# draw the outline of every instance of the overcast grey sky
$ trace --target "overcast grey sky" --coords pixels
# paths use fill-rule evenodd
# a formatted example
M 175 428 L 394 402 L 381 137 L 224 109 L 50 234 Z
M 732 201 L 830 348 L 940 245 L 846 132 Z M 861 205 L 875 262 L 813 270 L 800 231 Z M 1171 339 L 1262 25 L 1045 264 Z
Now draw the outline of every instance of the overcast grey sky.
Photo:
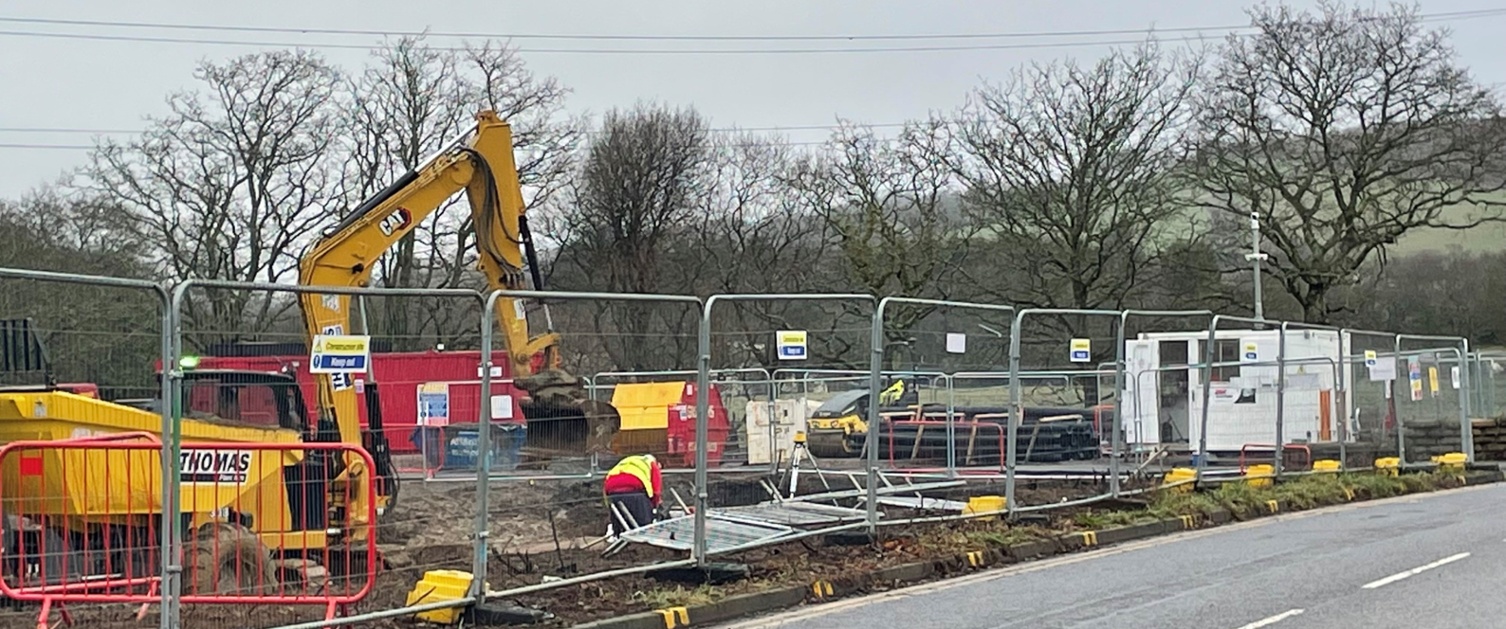
M 91 144 L 89 133 L 17 131 L 41 129 L 138 129 L 143 115 L 162 114 L 167 92 L 192 86 L 195 63 L 289 44 L 371 46 L 380 36 L 87 26 L 14 21 L 23 18 L 287 28 L 493 33 L 498 35 L 803 36 L 980 34 L 1207 27 L 1209 36 L 1222 37 L 1226 26 L 1244 25 L 1247 2 L 1226 0 L 1056 0 L 1052 1 L 876 0 L 649 1 L 559 0 L 552 2 L 365 0 L 262 0 L 255 2 L 4 0 L 0 10 L 0 197 L 13 197 L 84 161 L 87 151 L 67 148 L 29 148 L 15 145 L 73 146 Z M 760 127 L 830 125 L 839 116 L 874 124 L 894 123 L 956 106 L 982 79 L 997 79 L 1019 64 L 1067 56 L 1090 59 L 1110 48 L 1099 42 L 1141 39 L 1133 33 L 1070 36 L 841 41 L 626 41 L 591 39 L 514 39 L 533 71 L 556 76 L 573 90 L 571 109 L 595 112 L 645 99 L 695 105 L 718 126 Z M 1500 39 L 1506 15 L 1437 22 L 1452 29 L 1457 50 L 1479 79 L 1493 85 L 1506 82 Z M 1425 0 L 1420 6 L 1425 14 L 1506 8 L 1506 0 Z M 41 37 L 37 33 L 263 42 L 272 45 L 229 45 Z M 817 53 L 768 51 L 825 48 L 903 48 L 972 46 L 972 50 Z M 345 68 L 360 67 L 366 50 L 333 48 L 320 51 Z M 823 140 L 827 129 L 789 130 L 795 141 Z M 623 54 L 626 49 L 704 51 L 685 54 Z M 709 54 L 711 49 L 765 51 L 746 54 Z M 459 39 L 430 37 L 432 44 L 457 44 Z M 1287 0 L 1292 6 L 1313 7 L 1313 0 Z M 1165 33 L 1167 42 L 1190 33 Z

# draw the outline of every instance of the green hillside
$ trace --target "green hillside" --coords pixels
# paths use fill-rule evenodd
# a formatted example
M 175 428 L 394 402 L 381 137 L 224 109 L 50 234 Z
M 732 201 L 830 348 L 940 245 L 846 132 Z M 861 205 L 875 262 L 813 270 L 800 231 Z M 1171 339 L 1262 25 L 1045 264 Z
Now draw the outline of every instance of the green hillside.
M 1464 230 L 1428 229 L 1415 231 L 1400 239 L 1392 255 L 1405 255 L 1433 251 L 1445 251 L 1454 246 L 1458 246 L 1466 253 L 1489 253 L 1506 251 L 1506 223 L 1491 223 Z

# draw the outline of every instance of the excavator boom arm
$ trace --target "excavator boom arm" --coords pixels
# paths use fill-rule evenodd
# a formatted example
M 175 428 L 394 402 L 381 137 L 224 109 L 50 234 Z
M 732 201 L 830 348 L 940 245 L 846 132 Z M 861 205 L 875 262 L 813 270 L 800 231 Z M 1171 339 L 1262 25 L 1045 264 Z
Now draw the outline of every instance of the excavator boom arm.
M 460 191 L 466 190 L 480 253 L 480 268 L 492 289 L 526 289 L 525 247 L 531 252 L 509 125 L 489 110 L 477 114 L 477 124 L 467 137 L 445 149 L 357 208 L 300 261 L 300 283 L 307 286 L 365 287 L 380 257 Z M 531 358 L 544 351 L 548 363 L 557 364 L 556 337 L 553 333 L 530 339 L 522 303 L 505 297 L 498 300 L 498 312 L 515 378 L 532 373 Z M 343 443 L 361 443 L 355 382 L 340 375 L 316 374 L 321 417 L 333 417 Z M 352 334 L 351 297 L 346 295 L 304 293 L 300 297 L 310 343 L 315 334 Z

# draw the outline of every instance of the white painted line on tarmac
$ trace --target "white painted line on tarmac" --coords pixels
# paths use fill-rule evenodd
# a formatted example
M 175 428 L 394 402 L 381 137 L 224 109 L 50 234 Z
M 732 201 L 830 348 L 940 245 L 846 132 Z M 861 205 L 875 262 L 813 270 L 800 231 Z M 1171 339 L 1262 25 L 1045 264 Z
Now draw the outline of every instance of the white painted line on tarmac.
M 1427 570 L 1439 567 L 1470 556 L 1470 552 L 1463 552 L 1439 560 L 1434 562 L 1377 580 L 1366 584 L 1361 587 L 1364 589 L 1374 589 L 1421 573 Z
M 1257 629 L 1271 625 L 1291 617 L 1299 615 L 1305 611 L 1301 609 L 1294 609 L 1257 621 L 1242 626 L 1237 629 Z

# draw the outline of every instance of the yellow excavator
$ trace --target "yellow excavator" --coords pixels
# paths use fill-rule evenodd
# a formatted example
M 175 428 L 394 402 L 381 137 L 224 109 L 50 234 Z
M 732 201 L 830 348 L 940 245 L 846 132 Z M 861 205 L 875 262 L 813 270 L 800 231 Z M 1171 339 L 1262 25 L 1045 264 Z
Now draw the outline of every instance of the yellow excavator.
M 339 443 L 365 446 L 376 469 L 355 456 L 334 456 L 328 451 L 301 449 L 250 458 L 249 467 L 219 469 L 238 460 L 213 449 L 184 449 L 182 518 L 189 562 L 188 577 L 197 591 L 222 588 L 221 575 L 236 589 L 307 575 L 310 563 L 333 562 L 328 572 L 364 571 L 359 559 L 376 525 L 366 514 L 388 512 L 398 486 L 382 427 L 376 383 L 365 384 L 368 427 L 361 429 L 356 388 L 348 375 L 317 375 L 318 409 L 307 409 L 292 373 L 199 369 L 187 359 L 179 368 L 182 390 L 172 406 L 155 400 L 109 402 L 55 383 L 49 375 L 41 386 L 0 387 L 0 443 L 24 440 L 53 441 L 127 433 L 154 440 L 160 436 L 161 414 L 180 407 L 184 443 Z M 13 455 L 0 460 L 0 499 L 5 501 L 0 569 L 14 585 L 26 574 L 72 575 L 117 571 L 123 559 L 101 560 L 122 553 L 136 558 L 128 576 L 155 575 L 153 552 L 161 483 L 154 452 L 68 454 L 43 448 L 28 463 Z M 526 290 L 525 261 L 532 270 L 534 288 L 542 285 L 524 209 L 509 125 L 491 111 L 482 111 L 468 134 L 359 206 L 313 246 L 300 262 L 300 283 L 309 286 L 365 286 L 379 257 L 458 191 L 466 191 L 473 214 L 482 271 L 492 289 Z M 622 421 L 614 406 L 589 399 L 577 379 L 562 370 L 555 332 L 530 337 L 523 302 L 501 298 L 497 306 L 514 386 L 528 393 L 517 405 L 528 421 L 530 451 L 566 454 L 606 453 Z M 350 299 L 348 295 L 304 294 L 300 300 L 311 348 L 316 335 L 350 333 Z M 16 553 L 24 547 L 64 563 L 57 565 L 19 565 Z M 86 470 L 132 470 L 88 481 L 76 476 Z M 44 355 L 39 339 L 26 341 L 26 355 Z M 122 509 L 121 496 L 149 497 Z M 375 495 L 365 489 L 374 478 Z
M 480 270 L 491 290 L 527 290 L 530 278 L 535 290 L 543 290 L 542 275 L 527 218 L 514 156 L 511 127 L 489 109 L 476 114 L 475 125 L 464 140 L 444 149 L 356 208 L 300 260 L 300 284 L 307 286 L 366 287 L 379 258 L 459 191 L 466 191 L 475 228 Z M 580 380 L 561 369 L 558 334 L 551 330 L 531 338 L 523 301 L 506 297 L 498 300 L 496 313 L 504 336 L 513 386 L 527 393 L 517 404 L 527 421 L 529 452 L 547 456 L 607 453 L 622 421 L 619 412 L 609 403 L 590 399 Z M 357 393 L 350 379 L 336 375 L 316 375 L 321 417 L 335 417 L 343 443 L 363 442 L 357 418 Z M 351 328 L 350 295 L 304 293 L 300 298 L 310 342 L 315 334 L 346 334 Z M 364 443 L 381 460 L 387 447 L 378 425 L 370 425 Z M 380 416 L 372 386 L 367 382 L 366 401 L 370 417 Z M 540 357 L 542 368 L 535 371 L 535 357 Z

